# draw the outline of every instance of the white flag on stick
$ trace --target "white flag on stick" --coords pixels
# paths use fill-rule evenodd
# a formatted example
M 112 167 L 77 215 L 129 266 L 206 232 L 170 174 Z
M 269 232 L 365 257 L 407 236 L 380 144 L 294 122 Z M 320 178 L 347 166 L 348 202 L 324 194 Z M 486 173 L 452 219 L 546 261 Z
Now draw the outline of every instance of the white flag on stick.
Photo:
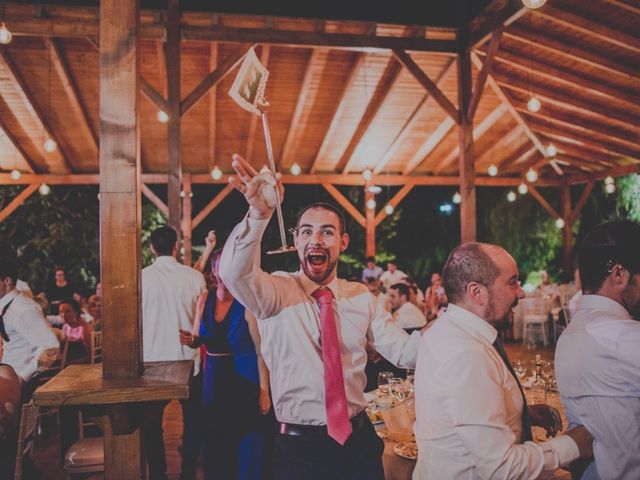
M 252 47 L 247 53 L 241 65 L 237 75 L 229 91 L 229 95 L 239 106 L 248 111 L 257 115 L 262 115 L 262 110 L 258 107 L 265 103 L 264 94 L 269 72 L 260 62 Z

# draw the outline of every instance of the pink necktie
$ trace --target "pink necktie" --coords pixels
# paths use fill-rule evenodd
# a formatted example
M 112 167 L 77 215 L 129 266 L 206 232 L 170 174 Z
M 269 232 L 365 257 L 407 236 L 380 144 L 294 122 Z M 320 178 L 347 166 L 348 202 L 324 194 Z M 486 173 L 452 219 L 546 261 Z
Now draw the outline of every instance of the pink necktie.
M 325 405 L 328 431 L 329 435 L 342 445 L 346 442 L 352 432 L 352 428 L 349 418 L 344 383 L 343 372 L 336 323 L 332 305 L 333 295 L 329 289 L 319 288 L 311 294 L 318 301 L 320 310 L 321 334 L 325 390 Z

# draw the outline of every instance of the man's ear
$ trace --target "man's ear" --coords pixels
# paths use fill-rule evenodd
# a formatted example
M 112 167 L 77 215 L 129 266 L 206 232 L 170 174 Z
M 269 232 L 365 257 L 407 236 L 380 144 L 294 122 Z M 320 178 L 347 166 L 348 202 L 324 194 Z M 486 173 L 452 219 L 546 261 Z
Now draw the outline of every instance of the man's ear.
M 613 268 L 610 277 L 612 281 L 615 286 L 622 286 L 626 287 L 631 279 L 631 275 L 629 271 L 621 265 L 617 264 Z
M 350 238 L 348 234 L 347 233 L 343 233 L 341 236 L 340 247 L 340 252 L 341 252 L 345 251 L 349 244 Z
M 467 284 L 466 291 L 469 297 L 475 304 L 482 305 L 485 303 L 484 297 L 485 287 L 481 284 L 477 282 L 471 282 Z

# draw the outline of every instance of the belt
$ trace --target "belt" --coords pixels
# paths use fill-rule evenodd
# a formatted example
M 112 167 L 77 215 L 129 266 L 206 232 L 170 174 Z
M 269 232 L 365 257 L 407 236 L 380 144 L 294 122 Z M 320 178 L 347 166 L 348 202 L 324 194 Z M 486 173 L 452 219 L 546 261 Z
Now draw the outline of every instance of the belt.
M 207 356 L 216 357 L 228 357 L 232 356 L 232 353 L 230 352 L 209 352 L 207 349 L 206 354 Z
M 281 422 L 279 424 L 279 433 L 283 435 L 299 436 L 318 435 L 328 435 L 326 425 L 319 426 L 311 425 L 294 424 Z M 361 430 L 371 424 L 368 416 L 364 410 L 351 418 L 352 430 L 354 432 Z

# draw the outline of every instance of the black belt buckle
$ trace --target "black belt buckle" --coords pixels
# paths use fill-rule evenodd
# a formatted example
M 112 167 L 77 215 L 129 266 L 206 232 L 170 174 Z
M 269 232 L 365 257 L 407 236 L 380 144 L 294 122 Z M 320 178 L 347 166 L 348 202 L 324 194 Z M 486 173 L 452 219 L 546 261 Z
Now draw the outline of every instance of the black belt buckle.
M 312 435 L 327 435 L 327 426 L 320 426 L 295 424 L 280 422 L 279 425 L 279 433 L 285 435 L 297 436 Z M 354 432 L 361 430 L 366 427 L 369 422 L 368 416 L 365 411 L 363 411 L 351 418 L 352 430 Z

